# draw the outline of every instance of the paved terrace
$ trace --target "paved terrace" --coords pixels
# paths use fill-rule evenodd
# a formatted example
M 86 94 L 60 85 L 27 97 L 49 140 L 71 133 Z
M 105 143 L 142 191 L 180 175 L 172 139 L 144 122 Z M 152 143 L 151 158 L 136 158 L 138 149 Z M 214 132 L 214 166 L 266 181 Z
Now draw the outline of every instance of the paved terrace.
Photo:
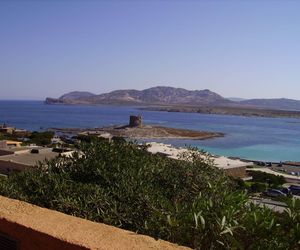
M 21 164 L 31 166 L 37 165 L 35 164 L 40 161 L 42 162 L 46 159 L 52 159 L 59 155 L 59 153 L 53 152 L 52 153 L 52 148 L 44 148 L 40 149 L 39 147 L 39 152 L 38 154 L 30 153 L 29 149 L 25 152 L 19 152 L 21 153 L 15 152 L 15 154 L 3 156 L 0 157 L 1 162 L 2 161 L 7 161 Z
M 12 172 L 17 171 L 21 171 L 31 167 L 35 166 L 40 162 L 47 160 L 45 159 L 50 160 L 59 156 L 59 153 L 55 152 L 52 151 L 52 148 L 39 148 L 39 153 L 32 153 L 29 151 L 33 148 L 16 151 L 12 154 L 0 156 L 0 174 L 4 174 L 6 175 L 11 173 Z M 72 155 L 73 151 L 71 151 L 67 152 L 61 153 L 61 155 L 70 156 Z

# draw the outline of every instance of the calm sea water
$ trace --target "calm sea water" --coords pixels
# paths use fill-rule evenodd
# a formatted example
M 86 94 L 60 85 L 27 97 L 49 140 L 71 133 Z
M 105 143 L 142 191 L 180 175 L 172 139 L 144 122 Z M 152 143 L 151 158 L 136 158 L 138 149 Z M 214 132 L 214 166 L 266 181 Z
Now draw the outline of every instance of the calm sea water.
M 146 111 L 141 111 L 134 107 L 104 106 L 92 106 L 78 105 L 74 106 L 64 105 L 46 105 L 39 101 L 0 101 L 0 123 L 4 122 L 10 125 L 31 130 L 39 130 L 54 127 L 87 127 L 92 128 L 106 125 L 127 124 L 130 114 L 142 114 L 144 118 L 145 123 L 181 128 L 222 132 L 227 135 L 223 138 L 218 138 L 201 141 L 197 140 L 162 140 L 163 142 L 173 144 L 178 146 L 189 145 L 198 147 L 214 154 L 229 156 L 234 156 L 249 159 L 271 161 L 284 161 L 289 160 L 296 161 L 300 161 L 300 119 L 262 118 L 231 116 L 201 114 L 189 113 L 177 113 Z

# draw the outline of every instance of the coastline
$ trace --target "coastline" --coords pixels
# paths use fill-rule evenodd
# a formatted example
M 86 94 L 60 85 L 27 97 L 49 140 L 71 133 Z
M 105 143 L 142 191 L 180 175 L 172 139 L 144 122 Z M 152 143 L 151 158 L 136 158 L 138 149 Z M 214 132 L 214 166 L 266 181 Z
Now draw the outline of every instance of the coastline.
M 178 106 L 174 105 L 170 106 L 161 106 L 157 106 L 139 107 L 138 109 L 142 110 L 153 111 L 167 112 L 190 113 L 210 114 L 221 115 L 237 116 L 248 117 L 255 117 L 278 118 L 300 118 L 300 111 L 288 110 L 267 109 L 265 108 L 253 107 L 245 106 L 247 107 L 229 106 L 204 106 L 200 107 L 192 106 Z
M 211 130 L 223 132 L 226 134 L 225 138 L 216 138 L 203 141 L 187 140 L 179 140 L 167 138 L 163 142 L 169 143 L 168 139 L 170 139 L 171 143 L 178 146 L 191 145 L 202 147 L 207 151 L 216 154 L 228 156 L 245 157 L 246 159 L 260 161 L 296 161 L 300 162 L 299 149 L 300 141 L 297 139 L 300 132 L 299 120 L 294 119 L 252 118 L 245 118 L 241 116 L 233 116 L 203 115 L 195 113 L 186 114 L 182 113 L 150 112 L 141 112 L 148 123 L 169 126 L 177 126 L 183 128 Z M 45 105 L 40 101 L 25 101 L 20 103 L 19 101 L 4 101 L 1 106 L 0 113 L 2 117 L 2 123 L 5 122 L 13 126 L 26 129 L 30 131 L 44 131 L 50 128 L 56 127 L 61 128 L 94 128 L 113 125 L 111 124 L 123 124 L 129 115 L 137 113 L 136 107 L 115 107 L 108 105 L 103 106 L 95 105 Z M 160 141 L 159 137 L 153 141 Z M 219 141 L 222 146 L 218 147 Z M 232 146 L 234 151 L 231 154 Z M 67 132 L 64 136 L 68 137 Z M 9 118 L 6 117 L 9 112 Z
M 240 106 L 237 104 L 219 106 L 213 105 L 199 105 L 201 106 L 185 105 L 187 104 L 182 105 L 170 104 L 172 105 L 164 104 L 154 104 L 130 102 L 93 103 L 94 102 L 81 102 L 77 101 L 71 102 L 51 102 L 45 100 L 43 103 L 46 105 L 66 105 L 73 106 L 77 105 L 90 106 L 123 106 L 134 107 L 139 110 L 154 111 L 168 112 L 191 113 L 211 114 L 220 115 L 231 115 L 249 117 L 256 117 L 279 118 L 300 118 L 300 110 L 279 109 L 273 108 L 268 108 L 257 106 L 246 105 L 244 106 Z

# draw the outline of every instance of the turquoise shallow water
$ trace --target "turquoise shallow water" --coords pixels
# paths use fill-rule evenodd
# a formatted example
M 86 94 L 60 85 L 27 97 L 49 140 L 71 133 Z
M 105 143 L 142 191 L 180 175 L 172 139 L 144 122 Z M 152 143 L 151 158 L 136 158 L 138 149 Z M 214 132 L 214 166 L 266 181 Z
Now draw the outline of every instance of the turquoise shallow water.
M 233 156 L 255 160 L 276 161 L 284 161 L 289 160 L 296 161 L 300 161 L 300 119 L 265 118 L 213 115 L 189 113 L 177 113 L 146 111 L 141 111 L 134 107 L 102 106 L 90 106 L 46 105 L 39 101 L 0 101 L 0 123 L 4 122 L 17 127 L 32 130 L 46 129 L 52 127 L 97 127 L 106 125 L 123 124 L 127 123 L 130 114 L 142 114 L 144 118 L 145 123 L 181 128 L 222 132 L 227 135 L 223 138 L 217 138 L 203 141 L 189 140 L 161 140 L 161 141 L 179 146 L 188 145 L 196 146 L 214 154 L 229 156 Z

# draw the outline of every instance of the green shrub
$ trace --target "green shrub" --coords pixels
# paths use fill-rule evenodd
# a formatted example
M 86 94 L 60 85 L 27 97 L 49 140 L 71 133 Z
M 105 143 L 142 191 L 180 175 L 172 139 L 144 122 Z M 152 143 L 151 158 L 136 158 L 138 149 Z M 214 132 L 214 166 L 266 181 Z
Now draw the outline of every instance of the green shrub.
M 211 159 L 194 151 L 183 156 L 183 160 L 176 160 L 148 153 L 145 146 L 141 146 L 134 143 L 108 143 L 104 141 L 95 140 L 88 144 L 80 144 L 81 153 L 76 154 L 73 158 L 60 158 L 42 164 L 35 169 L 11 175 L 6 181 L 0 182 L 0 194 L 25 201 L 87 219 L 108 224 L 177 243 L 199 249 L 269 249 L 267 242 L 275 249 L 296 249 L 298 237 L 297 221 L 299 217 L 299 211 L 294 209 L 287 215 L 278 215 L 265 208 L 260 208 L 250 204 L 247 195 L 243 192 L 236 190 L 236 185 L 220 170 L 214 167 Z M 261 245 L 266 248 L 259 248 L 259 241 Z
M 252 183 L 249 189 L 250 192 L 252 192 L 256 193 L 265 191 L 267 186 L 266 185 L 265 183 L 255 182 L 253 183 Z
M 38 145 L 43 146 L 51 144 L 51 140 L 53 137 L 55 133 L 51 131 L 39 132 L 35 131 L 29 136 L 29 140 L 28 143 L 34 143 Z
M 272 185 L 273 187 L 277 187 L 285 183 L 285 180 L 283 176 L 277 176 L 272 174 L 266 173 L 259 171 L 251 171 L 253 170 L 247 172 L 253 177 L 252 181 L 257 182 L 263 182 Z

